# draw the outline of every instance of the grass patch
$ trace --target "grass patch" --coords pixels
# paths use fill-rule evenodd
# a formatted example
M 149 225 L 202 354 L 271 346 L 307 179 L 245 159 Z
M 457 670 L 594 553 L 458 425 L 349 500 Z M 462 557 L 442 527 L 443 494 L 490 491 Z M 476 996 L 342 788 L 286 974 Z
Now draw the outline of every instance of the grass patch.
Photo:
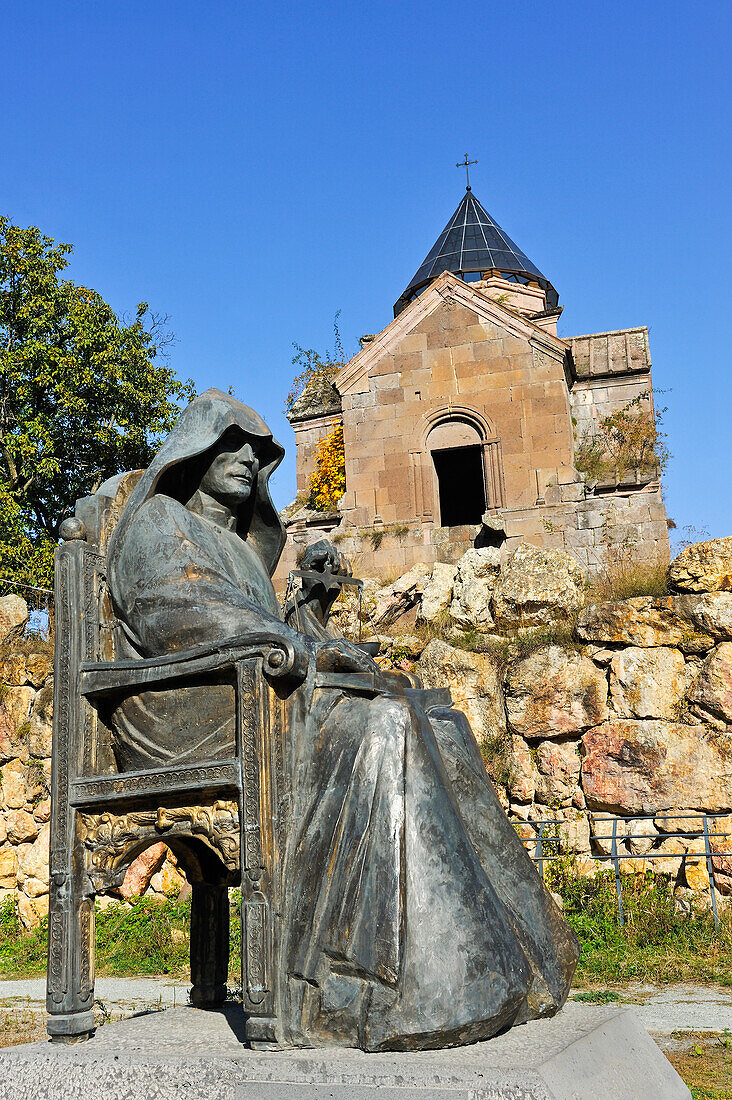
M 149 976 L 165 974 L 188 979 L 189 968 L 190 898 L 181 903 L 174 898 L 163 901 L 141 897 L 128 905 L 114 905 L 96 913 L 96 973 L 102 976 Z M 0 977 L 8 979 L 45 975 L 48 927 L 46 918 L 36 930 L 27 932 L 21 923 L 13 899 L 8 899 L 0 910 Z M 230 893 L 230 979 L 234 984 L 240 981 L 241 953 L 241 927 L 239 909 L 239 890 Z
M 503 635 L 487 635 L 475 629 L 453 632 L 445 637 L 446 641 L 457 648 L 490 656 L 499 672 L 504 673 L 512 662 L 527 657 L 545 647 L 554 645 L 573 652 L 582 652 L 583 646 L 574 639 L 574 620 L 570 620 L 533 628 L 520 629 Z
M 690 1089 L 694 1100 L 732 1100 L 732 1038 L 728 1032 L 686 1032 L 674 1034 L 674 1038 L 681 1040 L 681 1048 L 665 1051 L 666 1056 Z
M 15 1007 L 8 1010 L 0 1011 L 0 1047 L 6 1047 L 47 1039 L 45 1014 L 34 1011 L 30 1008 L 24 1007 Z
M 645 596 L 661 597 L 669 594 L 667 575 L 668 563 L 662 560 L 643 561 L 633 556 L 627 558 L 621 555 L 620 559 L 610 563 L 598 574 L 590 578 L 588 585 L 587 604 Z
M 594 879 L 586 879 L 573 874 L 571 861 L 557 861 L 549 865 L 546 877 L 547 885 L 563 897 L 565 915 L 582 945 L 574 983 L 580 986 L 606 986 L 652 978 L 654 982 L 711 982 L 732 987 L 732 913 L 722 914 L 719 931 L 715 930 L 712 914 L 702 908 L 691 916 L 681 917 L 675 910 L 672 887 L 667 877 L 654 877 L 651 873 L 623 877 L 623 900 L 626 922 L 622 928 L 619 924 L 613 872 L 603 872 Z
M 583 991 L 573 995 L 571 999 L 578 1002 L 597 1004 L 604 1004 L 621 1001 L 620 995 L 616 991 L 608 990 L 592 990 L 590 991 Z

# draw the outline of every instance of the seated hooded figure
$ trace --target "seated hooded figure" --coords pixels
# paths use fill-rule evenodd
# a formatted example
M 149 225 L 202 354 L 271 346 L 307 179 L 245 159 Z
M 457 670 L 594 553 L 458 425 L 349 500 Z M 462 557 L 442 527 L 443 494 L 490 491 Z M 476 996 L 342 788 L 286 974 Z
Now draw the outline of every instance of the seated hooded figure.
M 131 495 L 109 545 L 108 583 L 122 631 L 119 657 L 153 657 L 266 631 L 294 645 L 309 673 L 290 693 L 287 732 L 292 792 L 284 864 L 287 887 L 282 923 L 281 965 L 285 970 L 280 1009 L 284 1042 L 305 1046 L 336 1043 L 366 1050 L 439 1047 L 483 1039 L 512 1024 L 557 1011 L 566 998 L 578 952 L 576 942 L 505 815 L 487 777 L 476 741 L 464 715 L 398 676 L 384 674 L 358 646 L 335 634 L 325 621 L 332 596 L 300 601 L 284 621 L 270 580 L 285 541 L 284 529 L 270 498 L 268 480 L 284 454 L 259 416 L 234 398 L 212 389 L 190 404 Z M 234 754 L 234 696 L 228 686 L 204 684 L 127 696 L 112 714 L 115 753 L 120 770 L 229 757 Z M 376 690 L 369 695 L 348 690 L 348 672 L 371 672 Z M 347 674 L 330 678 L 315 675 L 325 669 Z M 326 562 L 335 567 L 339 557 L 333 549 Z

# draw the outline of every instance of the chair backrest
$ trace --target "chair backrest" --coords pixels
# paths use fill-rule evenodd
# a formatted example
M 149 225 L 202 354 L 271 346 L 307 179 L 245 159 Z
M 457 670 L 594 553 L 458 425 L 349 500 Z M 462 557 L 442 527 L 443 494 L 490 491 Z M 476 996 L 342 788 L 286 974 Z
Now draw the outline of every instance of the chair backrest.
M 83 556 L 84 615 L 87 619 L 86 629 L 85 660 L 114 660 L 116 656 L 115 647 L 116 621 L 106 583 L 106 553 L 113 530 L 131 493 L 144 471 L 137 470 L 119 474 L 108 480 L 93 494 L 77 501 L 75 515 L 84 525 L 84 541 L 86 549 Z
M 62 534 L 67 540 L 56 552 L 56 632 L 57 642 L 55 660 L 59 702 L 67 713 L 64 725 L 76 728 L 75 745 L 67 748 L 75 756 L 77 773 L 102 774 L 116 771 L 109 730 L 96 710 L 74 693 L 80 662 L 115 660 L 116 621 L 106 583 L 106 553 L 110 537 L 128 499 L 143 471 L 121 473 L 105 482 L 94 494 L 77 501 L 74 520 L 67 520 L 62 527 Z

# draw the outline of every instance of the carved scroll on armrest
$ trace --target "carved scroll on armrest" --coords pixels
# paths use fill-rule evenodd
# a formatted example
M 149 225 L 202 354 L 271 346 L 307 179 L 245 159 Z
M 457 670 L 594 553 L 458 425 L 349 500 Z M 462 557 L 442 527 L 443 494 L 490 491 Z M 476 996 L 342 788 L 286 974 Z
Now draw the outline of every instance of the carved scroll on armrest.
M 89 699 L 136 688 L 141 689 L 190 678 L 232 667 L 240 661 L 258 657 L 262 659 L 264 673 L 269 677 L 299 682 L 307 675 L 308 652 L 293 645 L 291 641 L 275 634 L 256 633 L 230 639 L 212 646 L 193 648 L 159 658 L 105 662 L 86 662 L 81 665 L 80 692 Z

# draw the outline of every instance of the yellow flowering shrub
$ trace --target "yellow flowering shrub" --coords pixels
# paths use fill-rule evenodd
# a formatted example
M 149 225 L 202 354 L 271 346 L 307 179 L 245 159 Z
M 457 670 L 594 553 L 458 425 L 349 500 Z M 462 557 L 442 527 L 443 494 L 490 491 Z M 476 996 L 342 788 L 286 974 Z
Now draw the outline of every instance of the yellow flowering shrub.
M 312 509 L 323 512 L 331 512 L 336 510 L 338 501 L 345 491 L 346 484 L 344 442 L 342 424 L 337 424 L 332 431 L 316 445 L 315 470 L 311 478 L 309 504 Z

